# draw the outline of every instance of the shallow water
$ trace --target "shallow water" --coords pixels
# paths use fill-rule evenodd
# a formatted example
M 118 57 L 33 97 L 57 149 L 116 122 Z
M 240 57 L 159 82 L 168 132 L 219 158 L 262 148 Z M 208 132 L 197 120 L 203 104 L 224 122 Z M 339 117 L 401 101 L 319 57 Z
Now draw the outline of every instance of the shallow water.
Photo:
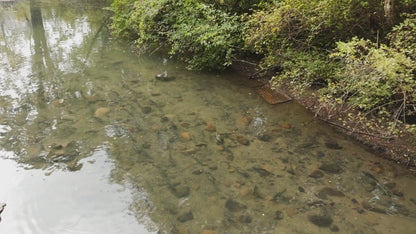
M 104 25 L 109 13 L 102 11 L 102 1 L 31 1 L 1 2 L 0 15 L 0 201 L 7 203 L 0 225 L 0 233 L 198 233 L 209 230 L 218 233 L 416 233 L 416 177 L 404 169 L 382 159 L 373 152 L 319 121 L 294 102 L 271 106 L 253 92 L 257 84 L 234 72 L 216 74 L 187 71 L 182 65 L 161 56 L 139 57 L 128 47 L 112 39 Z M 160 81 L 154 76 L 165 71 L 176 80 Z

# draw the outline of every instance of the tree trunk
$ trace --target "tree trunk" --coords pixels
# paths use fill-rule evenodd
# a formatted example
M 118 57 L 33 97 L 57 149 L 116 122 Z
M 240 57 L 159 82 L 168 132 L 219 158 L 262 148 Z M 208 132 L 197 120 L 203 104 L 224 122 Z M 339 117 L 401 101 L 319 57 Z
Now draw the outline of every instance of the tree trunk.
M 393 26 L 397 24 L 398 23 L 398 19 L 397 12 L 395 6 L 395 0 L 385 0 L 384 7 L 384 11 L 386 19 L 390 26 Z

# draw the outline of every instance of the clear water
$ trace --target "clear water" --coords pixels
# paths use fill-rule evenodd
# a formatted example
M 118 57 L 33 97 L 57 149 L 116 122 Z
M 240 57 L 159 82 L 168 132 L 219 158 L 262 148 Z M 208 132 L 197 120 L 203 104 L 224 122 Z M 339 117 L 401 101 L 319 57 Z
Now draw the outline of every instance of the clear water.
M 187 71 L 182 65 L 161 56 L 136 56 L 128 46 L 111 39 L 104 24 L 109 12 L 102 11 L 103 1 L 32 1 L 0 1 L 0 202 L 7 202 L 0 225 L 0 233 L 203 233 L 300 233 L 416 233 L 416 181 L 413 173 L 380 158 L 373 152 L 321 122 L 314 120 L 312 115 L 294 103 L 270 105 L 254 93 L 256 84 L 233 72 L 215 74 Z M 170 81 L 156 80 L 155 75 L 166 72 L 177 79 Z

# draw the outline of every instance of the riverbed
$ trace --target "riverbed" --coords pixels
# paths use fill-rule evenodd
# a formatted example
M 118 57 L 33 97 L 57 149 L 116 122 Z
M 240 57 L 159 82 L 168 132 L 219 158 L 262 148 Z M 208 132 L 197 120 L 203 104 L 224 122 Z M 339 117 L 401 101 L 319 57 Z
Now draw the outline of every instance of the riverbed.
M 173 60 L 166 54 L 138 55 L 131 46 L 112 37 L 107 27 L 110 12 L 103 10 L 106 5 L 101 1 L 28 0 L 24 1 L 0 1 L 0 201 L 7 204 L 1 216 L 0 233 L 233 233 L 416 233 L 416 176 L 402 167 L 383 159 L 375 152 L 315 118 L 301 106 L 293 102 L 271 105 L 255 92 L 260 85 L 235 72 L 206 73 L 187 70 L 183 64 Z

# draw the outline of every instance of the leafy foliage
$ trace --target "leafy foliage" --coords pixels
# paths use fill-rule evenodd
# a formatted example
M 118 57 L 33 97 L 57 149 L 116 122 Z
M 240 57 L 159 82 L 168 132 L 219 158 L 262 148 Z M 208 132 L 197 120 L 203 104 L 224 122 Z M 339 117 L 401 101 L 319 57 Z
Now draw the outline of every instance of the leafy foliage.
M 416 60 L 416 13 L 414 14 L 409 14 L 407 18 L 401 23 L 393 28 L 392 32 L 387 36 L 390 40 L 390 45 L 395 49 L 405 54 L 410 57 L 414 60 Z
M 327 82 L 332 79 L 335 75 L 336 70 L 340 63 L 329 58 L 324 54 L 319 53 L 315 51 L 308 52 L 292 50 L 288 49 L 280 56 L 276 58 L 271 58 L 274 62 L 278 61 L 283 68 L 281 73 L 275 75 L 272 79 L 273 86 L 277 87 L 282 84 L 286 84 L 290 88 L 300 95 L 307 89 L 311 87 L 312 85 L 318 87 L 326 86 Z M 267 60 L 266 63 L 270 63 Z
M 142 49 L 148 49 L 150 45 L 158 43 L 165 43 L 171 48 L 170 54 L 188 62 L 189 66 L 195 69 L 223 69 L 231 64 L 236 49 L 240 47 L 242 42 L 241 35 L 242 26 L 237 15 L 232 15 L 195 0 L 180 0 L 176 1 L 170 0 L 140 0 L 134 1 L 132 5 L 130 0 L 122 0 L 131 3 L 119 8 L 118 0 L 113 3 L 112 8 L 116 14 L 114 17 L 113 28 L 119 28 L 113 33 L 123 36 L 134 37 L 138 46 Z M 127 17 L 125 17 L 127 8 Z
M 285 0 L 270 4 L 265 4 L 262 9 L 249 16 L 247 20 L 247 29 L 245 35 L 246 44 L 250 46 L 255 52 L 267 55 L 274 55 L 287 48 L 292 48 L 298 50 L 309 50 L 317 47 L 324 48 L 331 48 L 335 41 L 348 39 L 353 35 L 360 35 L 369 38 L 376 38 L 376 27 L 380 28 L 383 11 L 382 5 L 378 0 L 367 1 L 353 0 L 339 1 L 335 0 L 321 1 L 297 0 Z
M 406 116 L 412 115 L 416 113 L 416 61 L 412 59 L 404 53 L 401 52 L 382 44 L 378 48 L 377 44 L 363 39 L 355 38 L 348 42 L 337 42 L 337 51 L 330 56 L 335 57 L 340 57 L 344 63 L 345 68 L 337 74 L 337 78 L 334 82 L 330 83 L 326 90 L 331 94 L 342 98 L 343 101 L 365 112 L 364 116 L 371 114 L 382 117 L 389 117 L 395 124 L 399 120 L 406 122 Z
M 358 114 L 355 119 L 383 123 L 390 130 L 394 129 L 398 122 L 408 122 L 409 117 L 416 116 L 416 54 L 416 0 L 395 1 L 395 14 L 403 13 L 398 19 L 403 22 L 393 27 L 387 21 L 384 10 L 384 0 L 243 0 L 114 0 L 110 8 L 114 13 L 112 26 L 113 34 L 135 41 L 138 48 L 145 51 L 164 45 L 171 50 L 169 54 L 187 62 L 189 66 L 195 69 L 212 69 L 221 70 L 229 65 L 238 54 L 256 54 L 262 58 L 261 65 L 268 67 L 280 66 L 284 69 L 271 79 L 275 86 L 285 84 L 300 96 L 304 90 L 312 86 L 319 89 L 321 100 L 334 106 L 346 104 L 356 109 Z M 406 130 L 416 132 L 416 125 L 412 124 Z
M 207 0 L 203 2 L 210 3 L 214 2 L 217 8 L 225 9 L 229 12 L 242 13 L 249 12 L 253 9 L 257 8 L 257 5 L 263 2 L 267 2 L 269 1 L 255 0 L 219 0 L 209 1 Z

